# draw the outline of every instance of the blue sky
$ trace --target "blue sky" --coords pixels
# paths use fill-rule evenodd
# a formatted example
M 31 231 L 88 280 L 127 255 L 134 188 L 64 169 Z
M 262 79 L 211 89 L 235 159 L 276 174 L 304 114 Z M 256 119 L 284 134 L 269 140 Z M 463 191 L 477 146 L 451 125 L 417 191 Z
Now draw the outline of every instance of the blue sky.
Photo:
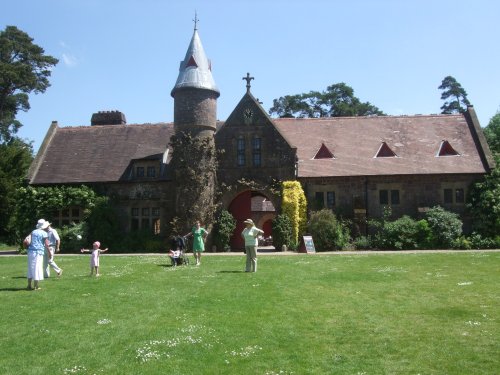
M 375 105 L 390 115 L 439 113 L 442 103 L 438 87 L 445 76 L 452 75 L 465 88 L 484 128 L 500 108 L 500 2 L 495 0 L 353 0 L 349 1 L 293 0 L 59 0 L 3 0 L 0 14 L 0 29 L 13 25 L 26 32 L 49 54 L 60 60 L 50 79 L 52 85 L 45 93 L 30 96 L 31 110 L 18 116 L 23 125 L 18 135 L 33 142 L 37 151 L 52 120 L 58 121 L 59 126 L 89 125 L 92 113 L 102 110 L 119 110 L 125 113 L 128 124 L 173 122 L 173 100 L 170 94 L 177 78 L 179 63 L 184 56 L 193 32 L 194 11 L 199 17 L 198 31 L 207 55 L 211 60 L 214 78 L 221 92 L 218 102 L 218 119 L 225 121 L 246 91 L 242 78 L 249 71 L 254 78 L 251 91 L 267 111 L 277 97 L 325 89 L 328 85 L 344 82 L 353 88 L 356 96 Z

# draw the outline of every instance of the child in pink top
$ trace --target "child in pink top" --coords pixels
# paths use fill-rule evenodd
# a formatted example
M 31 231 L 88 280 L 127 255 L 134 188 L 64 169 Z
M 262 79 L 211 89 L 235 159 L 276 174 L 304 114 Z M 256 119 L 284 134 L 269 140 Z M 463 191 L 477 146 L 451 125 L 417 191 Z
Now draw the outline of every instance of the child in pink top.
M 90 276 L 92 276 L 95 269 L 95 274 L 96 276 L 100 276 L 99 271 L 99 259 L 100 253 L 108 251 L 108 248 L 104 249 L 100 249 L 100 242 L 96 240 L 93 244 L 93 249 L 91 250 L 82 248 L 81 251 L 82 253 L 86 252 L 91 253 L 90 268 Z

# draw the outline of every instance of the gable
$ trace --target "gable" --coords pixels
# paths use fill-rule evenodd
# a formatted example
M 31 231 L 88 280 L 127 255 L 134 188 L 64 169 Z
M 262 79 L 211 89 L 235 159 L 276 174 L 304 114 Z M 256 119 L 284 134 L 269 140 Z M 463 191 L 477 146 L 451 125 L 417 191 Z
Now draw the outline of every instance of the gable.
M 243 134 L 252 134 L 256 132 L 267 133 L 268 136 L 275 140 L 279 140 L 283 142 L 292 150 L 294 147 L 275 125 L 267 113 L 262 107 L 256 98 L 248 91 L 242 98 L 228 118 L 217 132 L 215 137 L 220 139 L 226 137 L 239 136 Z

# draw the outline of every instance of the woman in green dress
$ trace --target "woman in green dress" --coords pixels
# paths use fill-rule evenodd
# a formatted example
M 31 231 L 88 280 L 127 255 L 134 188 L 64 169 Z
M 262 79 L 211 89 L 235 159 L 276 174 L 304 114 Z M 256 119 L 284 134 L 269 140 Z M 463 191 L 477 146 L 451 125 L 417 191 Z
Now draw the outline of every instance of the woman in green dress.
M 205 249 L 204 243 L 209 232 L 201 226 L 200 221 L 196 221 L 195 225 L 192 229 L 190 233 L 186 234 L 185 237 L 192 236 L 193 238 L 193 244 L 192 248 L 196 263 L 196 265 L 201 265 L 201 254 Z

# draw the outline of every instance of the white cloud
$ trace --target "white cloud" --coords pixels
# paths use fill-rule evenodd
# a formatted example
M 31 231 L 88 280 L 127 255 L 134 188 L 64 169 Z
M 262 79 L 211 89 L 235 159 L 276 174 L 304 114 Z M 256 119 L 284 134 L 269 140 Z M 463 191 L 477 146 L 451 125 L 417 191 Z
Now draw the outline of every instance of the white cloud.
M 71 67 L 76 66 L 78 63 L 78 61 L 76 57 L 72 55 L 65 53 L 63 53 L 62 56 L 63 61 L 66 66 Z

